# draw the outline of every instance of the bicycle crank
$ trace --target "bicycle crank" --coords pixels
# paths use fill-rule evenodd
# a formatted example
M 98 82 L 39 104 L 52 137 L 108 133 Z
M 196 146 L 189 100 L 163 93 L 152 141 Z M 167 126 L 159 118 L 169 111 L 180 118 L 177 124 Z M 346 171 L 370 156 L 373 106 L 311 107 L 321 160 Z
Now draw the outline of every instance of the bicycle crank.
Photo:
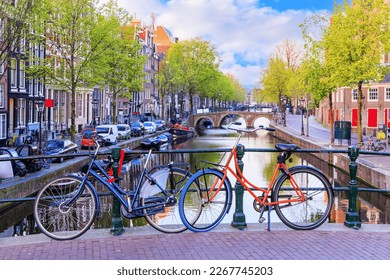
M 262 212 L 261 206 L 260 206 L 259 202 L 255 199 L 254 198 L 253 205 L 254 210 L 260 213 Z M 264 197 L 265 196 L 258 196 L 257 198 L 262 201 Z

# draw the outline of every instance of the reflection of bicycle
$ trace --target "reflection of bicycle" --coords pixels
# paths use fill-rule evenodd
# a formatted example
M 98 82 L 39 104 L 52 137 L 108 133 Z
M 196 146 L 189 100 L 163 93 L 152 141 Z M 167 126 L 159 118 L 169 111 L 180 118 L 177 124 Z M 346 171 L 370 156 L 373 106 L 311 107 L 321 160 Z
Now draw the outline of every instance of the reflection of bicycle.
M 249 130 L 238 128 L 232 128 L 231 125 L 239 123 L 232 123 L 227 127 L 238 131 L 239 135 L 225 164 L 221 165 L 200 160 L 197 164 L 203 163 L 203 167 L 191 177 L 183 188 L 179 203 L 180 216 L 184 224 L 191 230 L 197 232 L 203 232 L 215 228 L 223 219 L 229 210 L 232 203 L 232 186 L 227 174 L 232 174 L 243 187 L 247 191 L 254 197 L 253 205 L 256 211 L 260 212 L 259 222 L 264 222 L 263 213 L 273 207 L 282 222 L 293 229 L 308 230 L 316 228 L 326 221 L 333 203 L 333 191 L 329 181 L 321 171 L 309 166 L 295 166 L 287 169 L 285 163 L 298 147 L 293 144 L 276 144 L 276 148 L 281 151 L 271 180 L 267 188 L 261 188 L 251 183 L 241 172 L 237 158 L 237 147 L 244 132 L 252 132 L 261 129 L 272 131 L 275 129 L 262 127 Z M 255 190 L 261 192 L 261 196 L 255 195 Z M 235 170 L 230 166 L 233 160 Z M 205 168 L 210 165 L 215 166 Z
M 100 145 L 97 142 L 97 147 L 91 160 L 82 175 L 69 175 L 55 179 L 50 182 L 39 191 L 34 204 L 34 215 L 37 223 L 42 232 L 53 239 L 62 240 L 78 238 L 90 228 L 100 211 L 98 194 L 94 182 L 98 182 L 108 188 L 112 195 L 118 199 L 121 205 L 121 215 L 127 218 L 145 217 L 149 224 L 160 231 L 169 233 L 185 231 L 186 227 L 181 222 L 177 207 L 178 196 L 189 174 L 189 164 L 183 163 L 171 164 L 155 167 L 148 171 L 146 167 L 152 151 L 148 154 L 146 162 L 135 189 L 127 192 L 120 187 L 117 180 L 109 175 L 107 170 L 97 158 Z

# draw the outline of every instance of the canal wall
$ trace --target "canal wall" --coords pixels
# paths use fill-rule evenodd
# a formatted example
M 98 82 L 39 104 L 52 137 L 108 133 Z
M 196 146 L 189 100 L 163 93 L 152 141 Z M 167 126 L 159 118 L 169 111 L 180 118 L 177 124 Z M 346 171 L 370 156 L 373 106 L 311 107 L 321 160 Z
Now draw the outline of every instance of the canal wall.
M 330 147 L 304 136 L 299 137 L 287 128 L 275 127 L 276 130 L 274 134 L 276 138 L 280 139 L 288 143 L 296 144 L 298 146 L 302 149 L 315 149 L 324 150 L 324 153 L 313 153 L 311 154 L 332 166 L 348 174 L 349 174 L 349 168 L 350 160 L 348 154 L 339 152 L 335 153 L 326 152 L 326 150 L 348 150 L 348 146 L 340 146 L 338 145 Z M 371 155 L 359 155 L 357 161 L 357 179 L 362 182 L 373 187 L 385 190 L 390 190 L 390 169 L 383 163 L 388 162 L 389 168 L 390 166 L 390 157 Z

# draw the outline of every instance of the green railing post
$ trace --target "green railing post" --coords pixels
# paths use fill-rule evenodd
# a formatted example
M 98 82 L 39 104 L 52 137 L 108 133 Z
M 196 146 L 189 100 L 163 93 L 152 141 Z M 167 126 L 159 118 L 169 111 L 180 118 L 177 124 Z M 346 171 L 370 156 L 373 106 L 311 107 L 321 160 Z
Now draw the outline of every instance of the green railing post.
M 245 215 L 243 211 L 243 199 L 244 189 L 240 182 L 237 180 L 235 184 L 235 206 L 236 204 L 235 212 L 233 215 L 233 221 L 231 222 L 231 226 L 239 229 L 243 229 L 247 227 L 247 225 Z M 237 156 L 239 168 L 242 172 L 243 171 L 243 167 L 244 165 L 242 159 L 244 155 L 245 151 L 245 146 L 240 144 L 237 147 Z
M 124 231 L 123 221 L 120 212 L 120 203 L 117 198 L 113 196 L 113 214 L 111 222 L 111 231 L 112 235 L 116 236 L 121 235 Z M 116 146 L 111 149 L 111 153 L 113 162 L 112 168 L 113 170 L 113 174 L 114 178 L 118 178 L 118 171 L 121 148 Z
M 357 199 L 358 187 L 356 178 L 357 170 L 357 165 L 356 160 L 359 154 L 359 150 L 356 146 L 352 146 L 348 148 L 348 155 L 350 158 L 349 170 L 350 170 L 349 193 L 349 200 L 348 211 L 346 214 L 346 218 L 344 224 L 345 226 L 350 227 L 357 229 L 361 227 L 361 220 L 359 214 L 357 210 Z

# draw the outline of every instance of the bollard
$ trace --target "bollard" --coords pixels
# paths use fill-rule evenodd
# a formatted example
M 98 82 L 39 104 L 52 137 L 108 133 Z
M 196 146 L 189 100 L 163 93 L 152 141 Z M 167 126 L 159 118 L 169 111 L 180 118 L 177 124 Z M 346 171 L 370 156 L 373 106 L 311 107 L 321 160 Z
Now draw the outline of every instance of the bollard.
M 358 230 L 361 226 L 361 220 L 359 214 L 357 210 L 357 197 L 358 189 L 356 177 L 357 171 L 357 165 L 356 160 L 359 154 L 359 150 L 356 146 L 352 146 L 348 148 L 348 155 L 350 158 L 349 170 L 350 170 L 349 193 L 349 199 L 348 212 L 346 213 L 346 217 L 344 225 L 348 227 L 352 227 Z
M 121 235 L 124 231 L 123 221 L 120 212 L 120 203 L 117 198 L 113 196 L 113 216 L 111 222 L 111 231 L 112 235 L 117 236 Z M 111 150 L 112 154 L 111 152 L 113 163 L 112 168 L 113 172 L 113 176 L 114 178 L 118 178 L 118 172 L 120 155 L 121 149 L 118 147 L 113 147 Z
M 236 207 L 235 212 L 233 215 L 233 220 L 231 224 L 232 227 L 235 227 L 241 230 L 246 228 L 247 226 L 245 215 L 243 211 L 243 199 L 244 189 L 240 182 L 237 179 L 235 186 L 235 201 Z M 243 169 L 243 164 L 244 166 L 242 159 L 244 155 L 245 151 L 245 146 L 240 144 L 238 145 L 237 146 L 237 157 L 239 168 L 242 173 Z

